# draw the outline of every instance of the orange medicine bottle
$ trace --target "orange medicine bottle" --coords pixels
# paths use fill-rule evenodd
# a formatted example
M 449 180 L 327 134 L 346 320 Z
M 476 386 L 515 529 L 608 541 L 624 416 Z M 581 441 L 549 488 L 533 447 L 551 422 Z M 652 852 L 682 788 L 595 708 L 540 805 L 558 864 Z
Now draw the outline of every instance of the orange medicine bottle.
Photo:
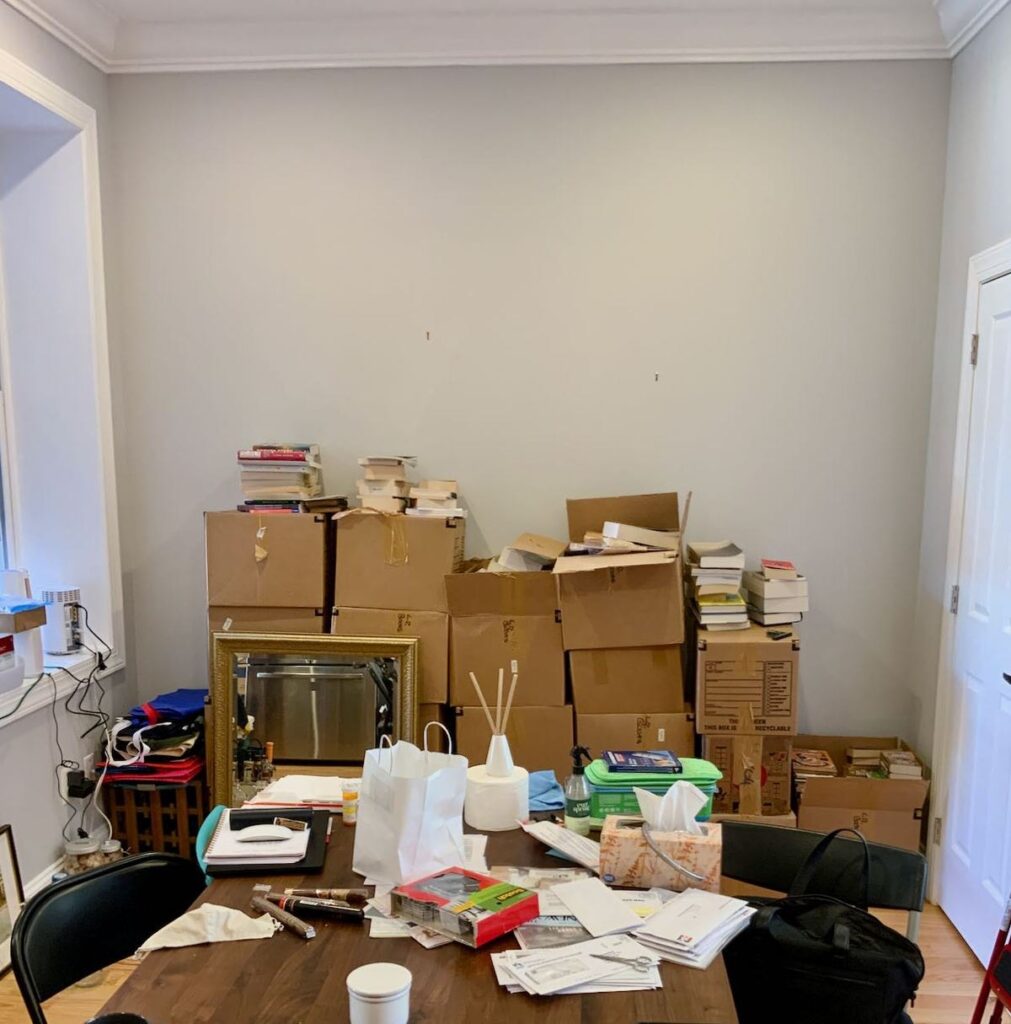
M 351 826 L 355 825 L 357 820 L 358 800 L 358 785 L 356 779 L 354 783 L 348 782 L 344 783 L 342 789 L 342 823 L 346 826 Z

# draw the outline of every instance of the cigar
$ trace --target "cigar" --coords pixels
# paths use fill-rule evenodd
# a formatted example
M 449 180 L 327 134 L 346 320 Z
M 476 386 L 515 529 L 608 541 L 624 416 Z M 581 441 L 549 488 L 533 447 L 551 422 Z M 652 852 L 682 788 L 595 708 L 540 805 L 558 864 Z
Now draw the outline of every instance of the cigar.
M 364 919 L 364 912 L 361 908 L 353 907 L 345 901 L 332 900 L 293 896 L 276 893 L 269 893 L 264 898 L 284 910 L 289 911 L 299 916 L 326 916 L 359 920 Z
M 251 901 L 251 905 L 256 909 L 271 916 L 285 927 L 307 940 L 315 937 L 316 933 L 314 928 L 290 913 L 276 906 L 261 896 L 254 896 Z
M 344 901 L 353 906 L 364 906 L 369 897 L 367 890 L 359 888 L 328 888 L 320 889 L 298 888 L 287 888 L 283 891 L 285 896 L 307 897 L 317 899 Z

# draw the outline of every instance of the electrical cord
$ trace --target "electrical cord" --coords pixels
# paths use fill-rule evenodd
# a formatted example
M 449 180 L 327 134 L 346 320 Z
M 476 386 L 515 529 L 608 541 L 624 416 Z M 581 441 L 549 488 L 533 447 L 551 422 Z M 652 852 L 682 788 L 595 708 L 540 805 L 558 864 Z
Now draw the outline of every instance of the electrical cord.
M 50 674 L 46 672 L 41 672 L 25 690 L 16 704 L 11 710 L 0 716 L 0 722 L 15 715 L 20 709 L 26 699 L 40 682 Z
M 57 791 L 60 800 L 70 809 L 70 813 L 61 831 L 64 841 L 68 841 L 67 829 L 77 815 L 81 813 L 81 826 L 83 830 L 83 806 L 79 811 L 64 795 L 60 775 L 60 768 L 70 770 L 80 770 L 79 762 L 68 760 L 65 755 L 60 739 L 58 717 L 56 711 L 58 696 L 56 678 L 50 673 L 45 673 L 53 684 L 53 698 L 50 707 L 54 728 L 54 737 L 60 759 L 54 770 L 56 779 Z

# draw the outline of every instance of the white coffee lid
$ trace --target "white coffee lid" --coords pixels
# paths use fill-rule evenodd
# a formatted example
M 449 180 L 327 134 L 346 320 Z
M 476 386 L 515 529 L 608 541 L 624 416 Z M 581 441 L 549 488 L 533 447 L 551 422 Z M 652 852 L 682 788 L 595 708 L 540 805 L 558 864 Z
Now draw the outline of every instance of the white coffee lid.
M 347 988 L 353 993 L 368 998 L 393 998 L 402 994 L 410 988 L 412 981 L 412 973 L 406 968 L 397 964 L 380 962 L 364 965 L 355 969 L 347 976 Z

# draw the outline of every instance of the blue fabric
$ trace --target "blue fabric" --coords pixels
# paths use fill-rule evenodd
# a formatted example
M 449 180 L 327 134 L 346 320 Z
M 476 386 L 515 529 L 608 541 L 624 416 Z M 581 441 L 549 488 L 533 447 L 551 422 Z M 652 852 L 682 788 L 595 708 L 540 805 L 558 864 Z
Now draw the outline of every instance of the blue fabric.
M 180 689 L 160 695 L 143 705 L 139 705 L 131 709 L 128 716 L 134 726 L 139 727 L 152 723 L 152 716 L 156 722 L 187 722 L 203 714 L 204 700 L 208 693 L 208 689 Z M 148 708 L 153 712 L 153 716 L 148 714 Z
M 564 808 L 564 796 L 562 788 L 555 776 L 553 769 L 530 772 L 529 779 L 529 812 L 557 810 Z
M 216 805 L 210 812 L 200 827 L 196 841 L 195 848 L 196 859 L 200 868 L 205 874 L 206 884 L 211 885 L 212 878 L 206 874 L 206 852 L 221 815 L 226 809 L 225 805 Z

